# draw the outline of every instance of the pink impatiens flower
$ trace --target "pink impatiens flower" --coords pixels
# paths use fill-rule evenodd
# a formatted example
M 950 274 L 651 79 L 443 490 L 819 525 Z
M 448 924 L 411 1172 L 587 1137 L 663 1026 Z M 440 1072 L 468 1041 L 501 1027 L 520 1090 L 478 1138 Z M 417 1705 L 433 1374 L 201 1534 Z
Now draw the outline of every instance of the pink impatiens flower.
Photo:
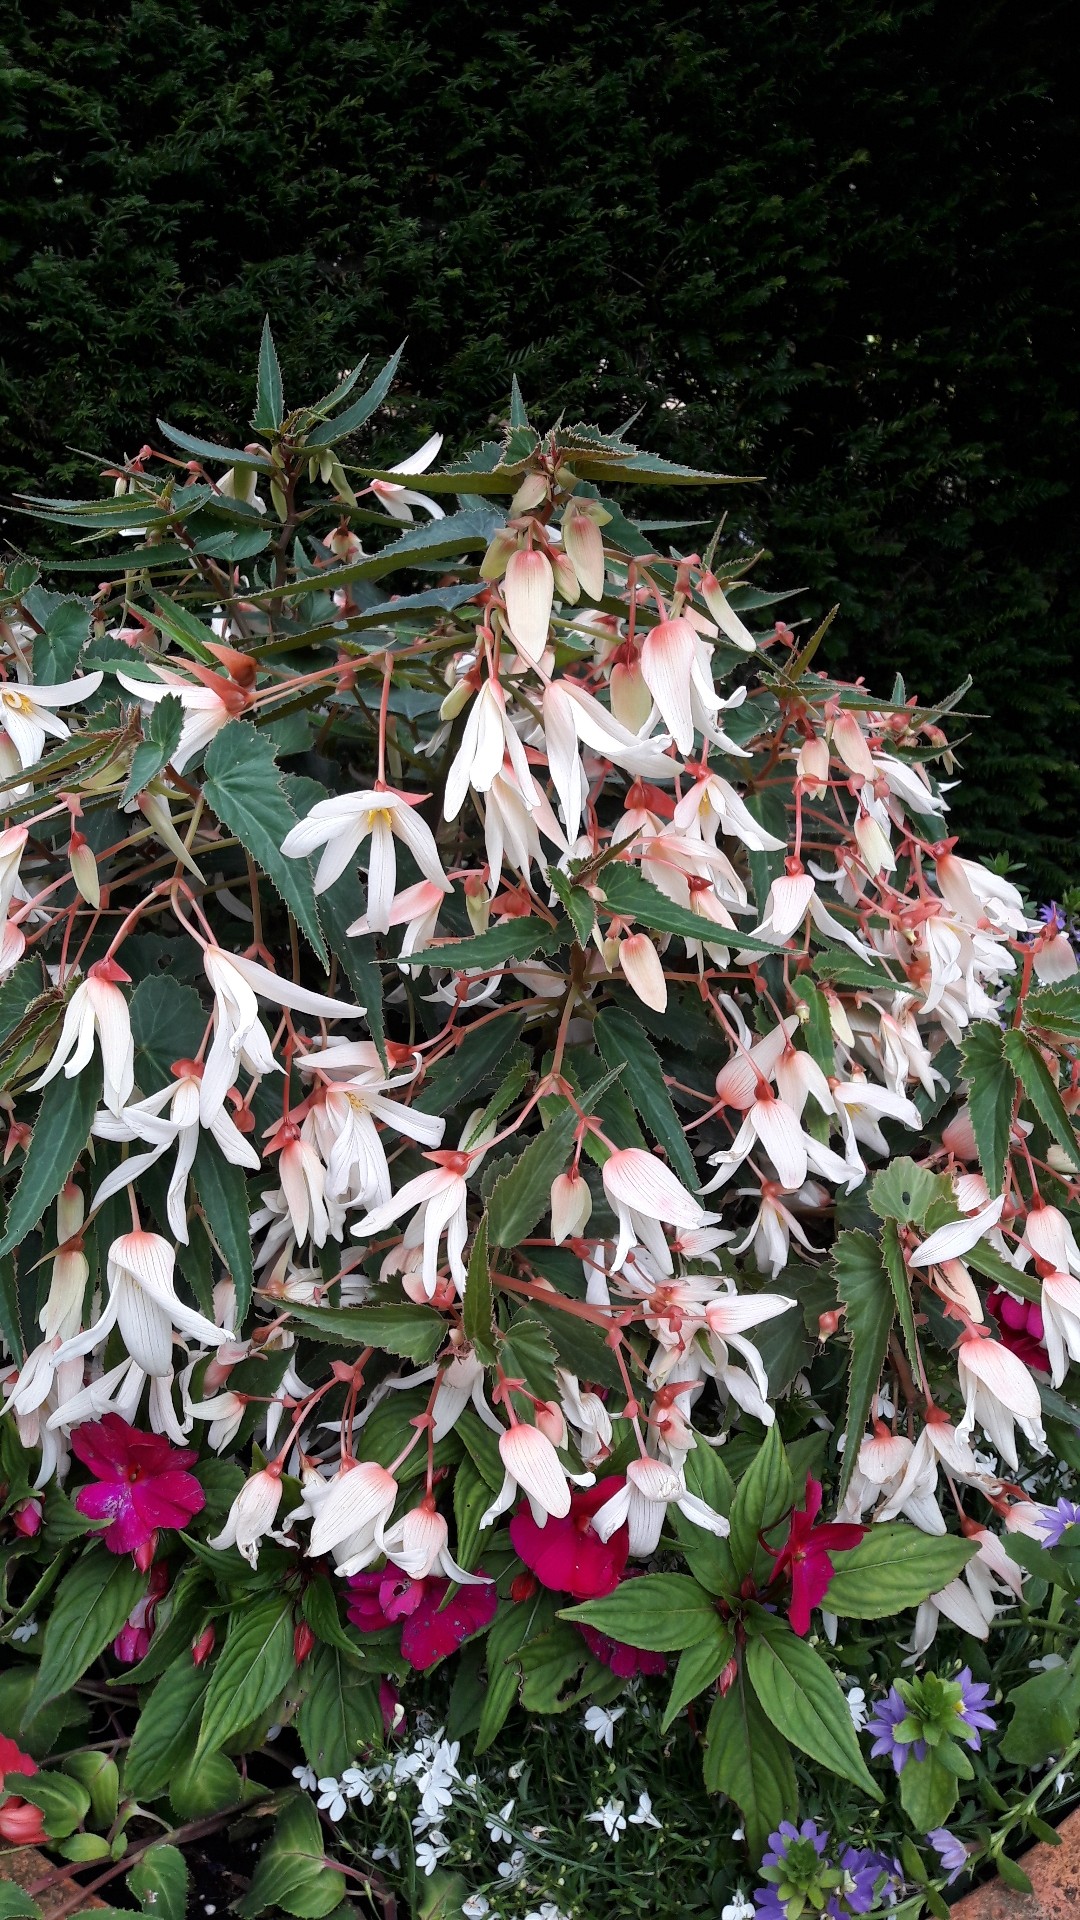
M 793 1510 L 790 1516 L 788 1537 L 775 1559 L 772 1580 L 786 1572 L 792 1585 L 787 1617 L 795 1633 L 804 1637 L 809 1631 L 812 1609 L 823 1602 L 835 1570 L 830 1552 L 848 1550 L 858 1545 L 867 1529 L 857 1524 L 833 1523 L 815 1525 L 822 1503 L 822 1485 L 808 1474 L 803 1508 Z
M 390 1562 L 379 1572 L 360 1572 L 349 1578 L 348 1618 L 362 1632 L 376 1632 L 403 1619 L 401 1654 L 416 1671 L 424 1671 L 456 1650 L 464 1641 L 491 1623 L 499 1603 L 493 1581 L 459 1588 L 448 1604 L 444 1604 L 452 1583 L 436 1576 L 416 1580 Z
M 72 1451 L 95 1477 L 95 1483 L 81 1487 L 75 1495 L 75 1508 L 87 1518 L 111 1521 L 103 1536 L 106 1549 L 117 1554 L 135 1552 L 149 1544 L 157 1530 L 184 1527 L 205 1505 L 205 1493 L 188 1469 L 198 1458 L 195 1449 L 175 1449 L 163 1436 L 137 1431 L 118 1415 L 109 1412 L 101 1421 L 82 1425 L 71 1436 Z
M 527 1502 L 523 1502 L 510 1521 L 509 1532 L 514 1551 L 545 1587 L 583 1600 L 602 1597 L 614 1591 L 623 1574 L 629 1551 L 629 1528 L 624 1522 L 605 1541 L 592 1529 L 591 1521 L 597 1510 L 624 1487 L 623 1477 L 613 1475 L 571 1495 L 570 1512 L 562 1518 L 548 1517 L 544 1528 L 537 1526 Z

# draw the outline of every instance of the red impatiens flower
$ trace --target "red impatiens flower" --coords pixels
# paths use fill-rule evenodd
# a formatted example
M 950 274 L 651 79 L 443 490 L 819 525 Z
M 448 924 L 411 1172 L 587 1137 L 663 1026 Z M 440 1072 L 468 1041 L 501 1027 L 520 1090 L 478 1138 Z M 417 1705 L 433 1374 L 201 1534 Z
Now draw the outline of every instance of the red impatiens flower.
M 431 1576 L 415 1579 L 390 1562 L 382 1571 L 357 1573 L 348 1579 L 349 1597 L 347 1609 L 350 1622 L 364 1632 L 374 1632 L 402 1620 L 401 1654 L 415 1670 L 423 1671 L 456 1650 L 465 1640 L 491 1622 L 498 1606 L 495 1582 L 459 1588 L 450 1603 L 444 1604 L 451 1584 L 446 1578 Z
M 985 1304 L 997 1323 L 1002 1343 L 1034 1370 L 1049 1374 L 1050 1364 L 1048 1353 L 1043 1341 L 1043 1322 L 1041 1310 L 1037 1305 L 1015 1298 L 995 1288 L 989 1290 Z
M 138 1431 L 113 1412 L 100 1421 L 79 1426 L 71 1436 L 71 1449 L 98 1482 L 79 1488 L 73 1504 L 85 1517 L 111 1520 L 103 1536 L 106 1547 L 116 1555 L 146 1549 L 158 1529 L 183 1527 L 205 1506 L 205 1494 L 195 1477 L 186 1470 L 198 1457 L 195 1449 L 175 1449 L 164 1437 Z
M 36 1845 L 45 1838 L 42 1813 L 39 1809 L 13 1792 L 10 1784 L 18 1776 L 31 1776 L 38 1771 L 36 1762 L 19 1748 L 14 1740 L 0 1732 L 0 1839 L 14 1846 Z
M 578 1622 L 578 1629 L 593 1656 L 620 1678 L 628 1679 L 640 1674 L 652 1676 L 664 1673 L 667 1668 L 667 1659 L 663 1653 L 636 1648 L 611 1638 L 587 1624 Z
M 510 1539 L 516 1553 L 545 1587 L 585 1600 L 607 1596 L 619 1585 L 629 1553 L 629 1529 L 625 1522 L 604 1542 L 590 1525 L 596 1512 L 626 1485 L 624 1476 L 610 1476 L 583 1490 L 572 1492 L 569 1514 L 564 1517 L 548 1516 L 544 1527 L 537 1527 L 528 1502 L 523 1502 L 509 1522 Z
M 867 1529 L 861 1525 L 829 1523 L 814 1527 L 822 1502 L 822 1485 L 807 1475 L 804 1509 L 794 1509 L 790 1516 L 788 1538 L 776 1555 L 772 1577 L 774 1581 L 784 1572 L 788 1573 L 791 1584 L 791 1596 L 788 1608 L 789 1623 L 797 1635 L 808 1634 L 812 1609 L 822 1603 L 834 1573 L 830 1552 L 851 1549 L 859 1543 Z

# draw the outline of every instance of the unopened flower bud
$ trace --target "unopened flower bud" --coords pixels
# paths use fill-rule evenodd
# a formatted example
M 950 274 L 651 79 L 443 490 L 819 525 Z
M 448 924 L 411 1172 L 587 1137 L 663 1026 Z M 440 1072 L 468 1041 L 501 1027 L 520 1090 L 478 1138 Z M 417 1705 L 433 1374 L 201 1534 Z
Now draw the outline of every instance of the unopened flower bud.
M 550 483 L 543 473 L 534 472 L 525 474 L 510 504 L 509 512 L 511 517 L 534 510 L 546 501 L 549 496 Z
M 622 941 L 618 954 L 619 966 L 637 997 L 646 1005 L 659 1013 L 667 1008 L 668 994 L 662 964 L 654 944 L 645 933 L 637 933 Z
M 833 1309 L 821 1313 L 818 1318 L 818 1337 L 822 1340 L 830 1337 L 836 1333 L 840 1325 L 841 1317 L 839 1310 Z
M 724 1696 L 729 1692 L 737 1677 L 738 1671 L 738 1660 L 733 1656 L 725 1665 L 720 1674 L 718 1682 L 719 1695 Z
M 612 668 L 609 685 L 612 711 L 618 721 L 629 730 L 636 733 L 645 725 L 652 709 L 652 696 L 644 680 L 639 665 L 628 666 L 620 662 Z
M 473 696 L 474 690 L 471 682 L 465 677 L 452 686 L 440 705 L 439 714 L 440 720 L 444 722 L 452 721 L 464 708 Z
M 566 1440 L 566 1425 L 563 1413 L 557 1402 L 540 1402 L 535 1408 L 534 1419 L 537 1429 L 557 1448 L 563 1446 Z
M 95 857 L 87 839 L 76 829 L 72 829 L 68 852 L 70 870 L 77 889 L 82 898 L 95 909 L 100 906 L 101 896 L 100 884 Z
M 587 1182 L 577 1168 L 556 1177 L 551 1186 L 550 1203 L 552 1236 L 556 1244 L 580 1235 L 589 1221 L 593 1205 L 591 1192 Z
M 849 771 L 872 781 L 876 772 L 865 736 L 854 713 L 850 711 L 842 711 L 835 720 L 832 732 L 832 747 Z
M 702 596 L 711 615 L 727 639 L 745 653 L 756 651 L 756 641 L 727 599 L 715 575 L 711 570 L 702 574 L 701 581 Z
M 535 1577 L 530 1573 L 523 1573 L 514 1577 L 509 1588 L 511 1601 L 520 1604 L 530 1599 L 537 1591 L 538 1583 Z
M 818 736 L 802 742 L 796 760 L 796 771 L 804 796 L 821 801 L 827 795 L 830 760 L 829 750 L 825 741 Z
M 576 603 L 581 595 L 578 576 L 573 563 L 568 554 L 562 551 L 556 551 L 552 561 L 556 591 L 561 601 L 572 605 Z
M 208 1624 L 193 1644 L 191 1651 L 193 1664 L 197 1667 L 201 1666 L 209 1657 L 213 1650 L 216 1638 L 214 1624 Z
M 475 873 L 469 875 L 465 881 L 464 888 L 467 912 L 474 933 L 480 935 L 487 930 L 490 918 L 491 904 L 489 893 L 481 875 Z
M 25 1538 L 34 1538 L 41 1529 L 43 1516 L 41 1502 L 35 1499 L 29 1498 L 20 1503 L 12 1513 L 12 1523 L 16 1532 Z
M 500 579 L 504 573 L 510 557 L 517 547 L 516 535 L 508 529 L 504 528 L 495 534 L 488 547 L 480 564 L 479 572 L 482 579 L 492 581 Z
M 594 503 L 574 500 L 568 505 L 563 515 L 562 528 L 563 545 L 574 567 L 582 589 L 594 601 L 601 599 L 604 591 L 605 564 L 602 535 L 599 527 L 611 518 Z
M 315 1634 L 307 1622 L 302 1621 L 295 1624 L 293 1645 L 294 1661 L 295 1666 L 299 1668 L 309 1657 L 315 1645 Z
M 158 1535 L 156 1530 L 151 1532 L 147 1539 L 134 1549 L 133 1556 L 134 1563 L 140 1572 L 148 1572 L 153 1564 L 158 1542 Z

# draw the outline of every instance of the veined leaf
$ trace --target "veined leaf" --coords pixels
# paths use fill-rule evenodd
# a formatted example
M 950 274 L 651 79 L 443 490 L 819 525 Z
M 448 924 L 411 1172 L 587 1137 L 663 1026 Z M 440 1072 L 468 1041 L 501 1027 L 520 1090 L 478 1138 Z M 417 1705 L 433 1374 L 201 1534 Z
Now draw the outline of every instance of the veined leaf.
M 1015 1089 L 1015 1072 L 1003 1053 L 1004 1032 L 995 1022 L 983 1020 L 973 1024 L 962 1044 L 965 1077 L 969 1088 L 969 1109 L 981 1166 L 991 1195 L 999 1194 L 1003 1184 L 1005 1161 L 1008 1149 Z
M 178 695 L 168 694 L 152 708 L 146 727 L 146 736 L 135 749 L 127 782 L 122 795 L 121 806 L 125 805 L 145 788 L 169 762 L 178 745 L 183 724 L 184 710 Z
M 624 1086 L 634 1106 L 649 1130 L 664 1149 L 674 1171 L 691 1193 L 697 1193 L 701 1183 L 695 1164 L 665 1082 L 663 1070 L 658 1054 L 633 1016 L 621 1009 L 604 1009 L 596 1018 L 594 1030 L 602 1054 L 610 1065 L 620 1060 L 625 1066 Z
M 893 1160 L 876 1175 L 871 1183 L 868 1196 L 870 1205 L 879 1218 L 902 1224 L 923 1225 L 930 1207 L 937 1200 L 953 1200 L 951 1184 L 945 1176 L 935 1174 L 905 1155 Z
M 119 1632 L 132 1609 L 146 1590 L 147 1576 L 136 1569 L 128 1556 L 116 1556 L 97 1548 L 72 1564 L 63 1577 L 45 1631 L 40 1664 L 25 1718 L 30 1719 L 58 1695 L 74 1686 L 90 1665 Z
M 745 1661 L 741 1661 L 735 1681 L 726 1695 L 716 1694 L 707 1727 L 704 1772 L 705 1785 L 710 1792 L 723 1792 L 736 1803 L 742 1815 L 748 1853 L 757 1860 L 766 1849 L 769 1834 L 786 1818 L 794 1818 L 798 1803 L 798 1788 L 791 1754 L 787 1741 L 764 1712 L 746 1672 Z
M 34 681 L 39 684 L 55 684 L 65 682 L 73 678 L 81 650 L 89 635 L 90 617 L 88 603 L 73 597 L 61 599 L 50 611 L 44 623 L 44 631 L 34 637 L 32 660 Z
M 671 1691 L 661 1722 L 661 1731 L 665 1732 L 686 1706 L 716 1680 L 733 1655 L 735 1645 L 733 1629 L 716 1615 L 709 1634 L 694 1645 L 683 1650 L 679 1659 Z
M 1030 1036 L 1014 1028 L 1005 1035 L 1003 1046 L 1005 1056 L 1021 1084 L 1025 1094 L 1049 1132 L 1070 1157 L 1076 1167 L 1080 1167 L 1080 1146 L 1075 1128 L 1041 1052 Z
M 489 929 L 483 934 L 443 943 L 410 955 L 401 964 L 411 968 L 425 965 L 467 969 L 499 966 L 510 960 L 524 960 L 538 951 L 551 951 L 565 936 L 560 929 L 537 916 L 526 916 Z M 392 957 L 384 964 L 397 965 L 398 961 Z
M 463 1307 L 463 1326 L 466 1337 L 489 1364 L 494 1360 L 492 1291 L 488 1259 L 488 1217 L 486 1212 L 475 1235 L 469 1258 Z
M 864 1763 L 845 1696 L 828 1665 L 808 1644 L 780 1622 L 762 1614 L 763 1627 L 750 1638 L 746 1650 L 747 1672 L 763 1709 L 777 1731 L 825 1768 L 848 1780 L 879 1803 L 883 1794 Z
M 271 743 L 247 722 L 232 720 L 215 737 L 206 752 L 204 793 L 207 803 L 255 860 L 257 869 L 267 876 L 305 933 L 324 970 L 329 964 L 318 918 L 311 872 L 307 861 L 286 858 L 281 852 L 281 843 L 297 820 L 283 790 Z
M 838 1497 L 842 1500 L 858 1460 L 859 1448 L 882 1371 L 895 1314 L 895 1301 L 877 1241 L 863 1230 L 846 1230 L 837 1237 L 832 1256 L 839 1298 L 846 1310 L 845 1325 L 851 1344 L 846 1425 L 847 1438 Z
M 1076 1041 L 1080 1039 L 1080 982 L 1076 978 L 1030 991 L 1024 1001 L 1023 1017 L 1025 1026 L 1033 1027 L 1059 1038 Z
M 898 1312 L 908 1358 L 917 1378 L 921 1372 L 920 1350 L 915 1325 L 910 1281 L 899 1237 L 899 1231 L 896 1221 L 890 1218 L 884 1222 L 882 1233 L 882 1255 Z
M 288 1313 L 318 1339 L 357 1348 L 369 1346 L 385 1349 L 422 1365 L 434 1358 L 446 1335 L 446 1323 L 436 1310 L 407 1302 L 344 1308 L 313 1307 L 289 1301 Z
M 686 939 L 716 943 L 722 936 L 724 944 L 767 954 L 783 954 L 784 948 L 751 935 L 740 932 L 727 935 L 713 923 L 671 902 L 664 893 L 635 868 L 620 859 L 604 866 L 598 875 L 596 885 L 602 890 L 607 912 L 633 918 L 649 929 L 677 934 Z
M 977 1543 L 952 1536 L 927 1536 L 913 1526 L 887 1523 L 870 1527 L 859 1545 L 834 1557 L 835 1572 L 822 1605 L 830 1612 L 846 1618 L 877 1619 L 919 1604 L 955 1579 L 977 1551 Z
M 341 1905 L 346 1889 L 345 1875 L 324 1865 L 325 1849 L 320 1821 L 313 1802 L 304 1794 L 290 1797 L 276 1815 L 271 1839 L 260 1858 L 248 1890 L 236 1906 L 243 1920 L 251 1920 L 269 1909 L 283 1911 L 302 1920 L 321 1920 Z
M 794 1487 L 778 1426 L 773 1424 L 768 1430 L 754 1459 L 740 1481 L 731 1504 L 729 1546 L 736 1573 L 740 1578 L 751 1572 L 760 1552 L 759 1535 L 776 1523 L 793 1505 Z
M 210 1675 L 195 1759 L 220 1750 L 233 1735 L 248 1726 L 276 1700 L 294 1674 L 292 1606 L 288 1596 L 282 1595 L 261 1600 L 233 1614 L 223 1649 Z
M 296 1728 L 308 1763 L 321 1775 L 339 1776 L 364 1748 L 379 1744 L 382 1737 L 382 1720 L 379 1703 L 378 1678 L 362 1666 L 359 1647 L 349 1656 L 336 1645 L 322 1644 L 313 1651 L 305 1695 L 297 1717 Z
M 136 1726 L 124 1765 L 124 1791 L 140 1800 L 153 1800 L 166 1792 L 174 1773 L 194 1755 L 210 1673 L 209 1667 L 194 1667 L 189 1654 L 176 1659 L 147 1698 Z
M 155 1916 L 155 1920 L 184 1920 L 187 1908 L 188 1873 L 183 1854 L 176 1846 L 160 1841 L 146 1850 L 127 1877 L 128 1889 L 137 1900 L 143 1913 Z
M 200 1136 L 193 1169 L 196 1193 L 210 1231 L 220 1251 L 235 1289 L 237 1329 L 242 1328 L 250 1306 L 254 1280 L 247 1179 L 243 1168 L 228 1161 L 211 1136 L 204 1132 Z
M 175 428 L 158 418 L 157 424 L 160 430 L 171 443 L 195 458 L 219 462 L 226 466 L 244 466 L 254 468 L 264 473 L 272 472 L 271 461 L 264 455 L 252 454 L 245 449 L 222 446 Z
M 463 1037 L 454 1051 L 436 1064 L 428 1074 L 414 1103 L 423 1112 L 436 1114 L 449 1112 L 495 1067 L 517 1040 L 522 1030 L 523 1014 L 511 1010 L 506 1015 L 463 1030 Z
M 564 1170 L 578 1123 L 578 1113 L 567 1103 L 563 1103 L 560 1110 L 543 1133 L 531 1140 L 508 1173 L 496 1182 L 489 1199 L 488 1216 L 491 1241 L 495 1246 L 514 1247 L 528 1234 L 549 1207 L 551 1185 L 556 1176 Z
M 709 1638 L 717 1619 L 716 1602 L 685 1574 L 648 1574 L 622 1584 L 609 1596 L 560 1611 L 560 1619 L 581 1621 L 620 1641 L 650 1651 L 683 1650 Z
M 254 430 L 271 433 L 280 428 L 284 415 L 284 405 L 281 372 L 270 326 L 269 315 L 264 320 L 259 355 L 255 411 L 251 423 Z
M 81 1073 L 69 1080 L 62 1072 L 45 1087 L 20 1179 L 13 1197 L 0 1249 L 0 1258 L 19 1245 L 40 1221 L 47 1207 L 67 1181 L 79 1155 L 84 1151 L 102 1092 L 102 1070 L 98 1053 Z

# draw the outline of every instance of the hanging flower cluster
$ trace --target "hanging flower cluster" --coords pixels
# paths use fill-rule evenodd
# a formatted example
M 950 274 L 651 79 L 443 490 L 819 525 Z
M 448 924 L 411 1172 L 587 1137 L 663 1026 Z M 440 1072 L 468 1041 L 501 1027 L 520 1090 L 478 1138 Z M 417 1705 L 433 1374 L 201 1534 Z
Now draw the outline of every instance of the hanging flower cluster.
M 89 1524 L 86 1552 L 129 1556 L 159 1585 L 133 1593 L 125 1658 L 143 1658 L 189 1531 L 288 1622 L 280 1683 L 342 1635 L 400 1677 L 489 1632 L 492 1716 L 512 1705 L 501 1671 L 544 1639 L 561 1677 L 600 1695 L 693 1645 L 719 1736 L 737 1680 L 785 1743 L 868 1782 L 841 1691 L 806 1640 L 815 1609 L 856 1618 L 875 1569 L 889 1564 L 891 1606 L 917 1606 L 911 1652 L 925 1653 L 942 1616 L 979 1640 L 1022 1588 L 1009 1534 L 1049 1537 L 1020 1477 L 1047 1445 L 1080 1344 L 1078 962 L 1065 930 L 1032 914 L 1012 880 L 958 852 L 947 822 L 953 761 L 938 708 L 829 678 L 821 641 L 769 619 L 736 515 L 697 551 L 697 524 L 630 519 L 648 487 L 703 490 L 727 478 L 671 467 L 589 427 L 533 431 L 516 390 L 505 439 L 409 488 L 440 443 L 383 470 L 348 464 L 350 442 L 388 392 L 396 361 L 357 399 L 355 373 L 320 405 L 287 412 L 268 333 L 251 445 L 221 449 L 173 427 L 114 472 L 114 498 L 30 504 L 47 522 L 105 538 L 87 599 L 47 591 L 29 562 L 7 570 L 0 661 L 0 907 L 8 1212 L 0 1248 L 4 1402 L 27 1465 L 8 1507 L 66 1489 Z M 838 1747 L 829 1758 L 784 1713 L 770 1665 L 813 1660 L 834 1689 Z M 218 1751 L 237 1730 L 218 1702 L 203 1720 L 200 1751 Z M 712 1784 L 739 1795 L 719 1758 Z M 191 1610 L 193 1645 L 213 1609 Z

